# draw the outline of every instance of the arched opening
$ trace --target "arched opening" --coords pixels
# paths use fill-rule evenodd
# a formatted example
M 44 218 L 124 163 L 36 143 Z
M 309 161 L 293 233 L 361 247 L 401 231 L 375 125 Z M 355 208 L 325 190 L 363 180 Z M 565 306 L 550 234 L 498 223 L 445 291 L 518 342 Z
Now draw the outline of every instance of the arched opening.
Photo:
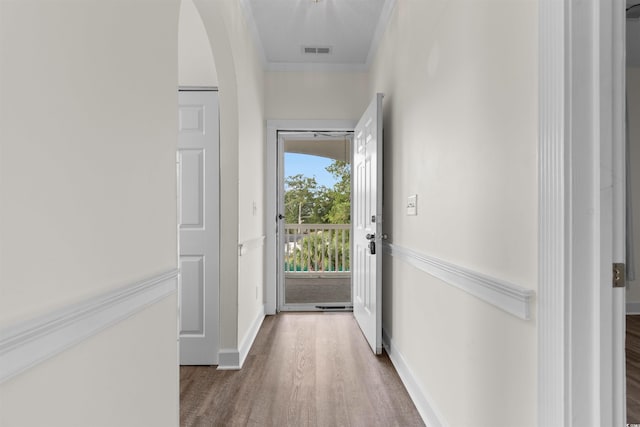
M 182 0 L 180 6 L 178 41 L 178 82 L 180 87 L 218 87 L 218 78 L 215 60 L 205 27 L 193 0 Z

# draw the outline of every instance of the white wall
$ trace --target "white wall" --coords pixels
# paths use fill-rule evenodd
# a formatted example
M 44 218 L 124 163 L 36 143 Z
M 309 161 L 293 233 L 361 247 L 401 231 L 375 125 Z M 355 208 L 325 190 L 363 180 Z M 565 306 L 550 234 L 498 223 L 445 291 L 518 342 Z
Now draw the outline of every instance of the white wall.
M 237 324 L 238 288 L 238 256 L 236 250 L 225 250 L 225 248 L 236 248 L 238 243 L 238 145 L 239 119 L 238 114 L 237 81 L 230 39 L 225 21 L 225 8 L 229 7 L 229 1 L 209 2 L 201 0 L 194 0 L 206 30 L 215 60 L 219 84 L 220 126 L 220 203 L 221 207 L 220 218 L 220 309 L 219 313 L 220 325 L 220 348 L 225 350 L 237 348 L 238 342 Z
M 151 11 L 148 1 L 134 1 L 125 14 L 121 8 L 95 0 L 84 3 L 2 2 L 1 140 L 2 148 L 0 227 L 2 250 L 0 323 L 33 315 L 129 282 L 175 267 L 175 152 L 176 56 L 177 4 L 165 1 Z M 140 32 L 140 20 L 150 27 Z M 148 20 L 147 13 L 154 13 L 154 19 Z M 157 70 L 162 63 L 169 69 Z M 113 25 L 121 27 L 114 33 Z M 149 49 L 157 45 L 163 49 Z
M 385 93 L 385 230 L 394 244 L 533 290 L 537 289 L 537 2 L 533 0 L 439 2 L 399 0 L 372 67 L 370 92 Z M 422 272 L 395 257 L 385 257 L 383 324 L 386 332 L 434 406 L 442 414 L 443 422 L 453 426 L 536 426 L 536 321 L 523 321 Z M 418 194 L 418 216 L 407 217 L 405 211 L 407 196 Z
M 369 92 L 369 74 L 365 72 L 339 72 L 267 72 L 265 76 L 265 113 L 267 118 L 273 120 L 277 119 L 292 120 L 298 119 L 355 120 L 360 118 L 372 96 Z
M 183 86 L 218 87 L 218 79 L 211 47 L 201 18 L 192 0 L 181 0 L 180 11 L 178 41 L 178 67 L 179 85 Z
M 262 183 L 264 176 L 264 74 L 239 2 L 232 0 L 214 2 L 195 0 L 195 4 L 200 14 L 213 50 L 219 84 L 221 131 L 221 223 L 220 320 L 220 345 L 222 350 L 237 350 L 250 325 L 263 308 L 264 274 L 263 270 L 264 248 L 255 249 L 259 254 L 252 263 L 238 256 L 238 244 L 264 235 L 264 189 Z M 254 202 L 256 207 L 254 216 Z
M 175 176 L 178 1 L 131 0 L 126 3 L 91 0 L 80 2 L 55 2 L 35 0 L 27 2 L 0 2 L 0 284 L 0 328 L 8 326 L 95 295 L 176 268 L 176 187 Z M 0 424 L 21 426 L 124 425 L 174 425 L 177 418 L 176 300 L 173 296 L 0 386 Z
M 235 65 L 238 81 L 238 99 L 240 123 L 238 139 L 238 222 L 238 243 L 242 243 L 258 241 L 262 243 L 262 238 L 265 234 L 265 128 L 266 124 L 264 109 L 265 98 L 264 89 L 264 72 L 240 3 L 234 0 L 229 28 L 233 28 L 232 39 Z M 259 246 L 238 260 L 238 345 L 240 345 L 256 318 L 263 310 L 265 276 L 264 269 L 264 246 Z
M 177 303 L 175 295 L 83 342 L 71 349 L 3 384 L 0 389 L 0 425 L 4 427 L 78 426 L 107 427 L 178 426 L 178 405 L 179 393 L 176 349 L 176 317 L 168 314 L 174 313 Z
M 640 313 L 640 67 L 627 67 L 627 95 L 629 124 L 631 176 L 632 178 L 631 187 L 632 193 L 635 258 L 636 274 L 637 280 L 629 282 L 627 290 L 627 302 L 634 306 L 631 310 L 635 313 Z

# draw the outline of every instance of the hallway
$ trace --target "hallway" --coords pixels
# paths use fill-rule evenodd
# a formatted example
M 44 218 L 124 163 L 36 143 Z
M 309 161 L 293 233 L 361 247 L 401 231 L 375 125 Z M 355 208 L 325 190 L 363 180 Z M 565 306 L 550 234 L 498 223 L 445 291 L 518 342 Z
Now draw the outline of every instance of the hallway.
M 180 367 L 180 418 L 182 426 L 421 426 L 424 424 L 386 354 L 379 357 L 373 355 L 353 318 L 352 313 L 290 313 L 266 317 L 242 370 L 238 371 L 219 371 L 211 367 Z

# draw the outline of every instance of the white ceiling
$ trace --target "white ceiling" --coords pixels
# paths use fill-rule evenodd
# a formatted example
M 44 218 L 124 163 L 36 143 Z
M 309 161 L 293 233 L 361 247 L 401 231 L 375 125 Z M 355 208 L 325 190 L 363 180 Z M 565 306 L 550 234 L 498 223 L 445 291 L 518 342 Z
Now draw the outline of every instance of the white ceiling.
M 241 0 L 250 28 L 266 69 L 286 71 L 305 70 L 367 70 L 377 45 L 385 29 L 396 0 Z M 640 19 L 627 19 L 627 61 L 629 66 L 640 66 Z M 303 54 L 304 47 L 330 47 L 331 54 Z M 640 4 L 640 0 L 626 0 L 626 7 Z
M 278 134 L 284 139 L 284 149 L 285 153 L 292 153 L 305 154 L 323 157 L 331 159 L 350 162 L 351 133 L 347 132 L 292 132 L 290 133 L 282 133 Z
M 367 69 L 372 55 L 389 19 L 395 0 L 241 0 L 257 45 L 267 69 L 278 70 L 317 69 Z M 328 54 L 303 54 L 304 47 L 329 47 L 332 51 Z

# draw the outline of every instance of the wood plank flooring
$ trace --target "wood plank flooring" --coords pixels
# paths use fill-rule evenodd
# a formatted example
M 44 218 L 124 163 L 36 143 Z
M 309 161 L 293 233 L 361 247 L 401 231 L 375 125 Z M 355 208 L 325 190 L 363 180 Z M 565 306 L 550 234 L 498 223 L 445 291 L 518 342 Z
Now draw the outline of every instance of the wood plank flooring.
M 386 354 L 377 357 L 372 353 L 353 318 L 352 313 L 288 313 L 266 318 L 241 371 L 217 371 L 215 367 L 180 367 L 180 417 L 182 426 L 368 426 L 425 426 Z
M 627 423 L 634 424 L 640 423 L 640 315 L 626 315 L 626 368 L 627 400 Z

